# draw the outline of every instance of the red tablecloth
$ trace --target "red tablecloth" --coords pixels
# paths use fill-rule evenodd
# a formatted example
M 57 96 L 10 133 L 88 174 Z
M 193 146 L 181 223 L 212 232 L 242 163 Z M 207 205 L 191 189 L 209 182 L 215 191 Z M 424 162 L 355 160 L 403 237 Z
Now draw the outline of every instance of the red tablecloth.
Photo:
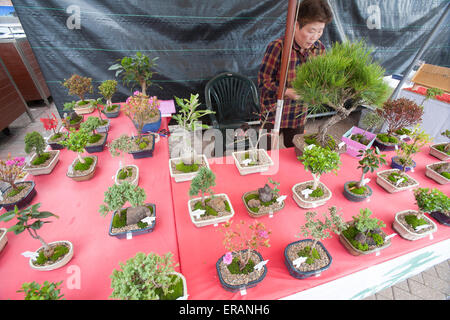
M 76 156 L 73 151 L 61 150 L 59 161 L 51 175 L 28 177 L 35 181 L 37 194 L 32 203 L 42 202 L 41 210 L 47 210 L 59 215 L 59 219 L 47 219 L 53 223 L 45 224 L 38 232 L 47 242 L 62 240 L 72 241 L 74 248 L 74 257 L 65 267 L 51 271 L 36 271 L 30 268 L 28 258 L 22 257 L 21 252 L 34 251 L 40 247 L 39 241 L 32 239 L 27 231 L 17 236 L 10 232 L 7 234 L 8 243 L 0 255 L 0 299 L 23 299 L 23 293 L 16 293 L 24 282 L 36 281 L 42 283 L 46 280 L 54 282 L 64 280 L 61 292 L 70 300 L 77 299 L 107 299 L 112 292 L 109 278 L 114 268 L 119 270 L 119 262 L 124 262 L 140 251 L 145 253 L 154 252 L 162 255 L 169 251 L 173 252 L 175 262 L 179 261 L 173 212 L 168 161 L 168 143 L 167 138 L 162 137 L 156 144 L 153 157 L 135 160 L 128 154 L 124 156 L 126 164 L 136 164 L 140 171 L 139 185 L 145 189 L 148 201 L 156 204 L 156 225 L 153 232 L 145 235 L 136 236 L 129 240 L 120 240 L 108 234 L 111 216 L 102 217 L 98 211 L 103 201 L 104 193 L 115 181 L 111 178 L 115 175 L 121 157 L 112 157 L 106 147 L 103 152 L 97 154 L 99 162 L 96 173 L 90 181 L 76 182 L 66 176 L 67 168 Z M 111 119 L 111 126 L 108 136 L 108 142 L 118 137 L 123 133 L 135 134 L 136 130 L 129 119 L 121 113 L 120 117 Z M 14 221 L 2 223 L 1 227 L 10 227 Z M 162 126 L 167 128 L 164 117 Z M 97 116 L 97 113 L 93 113 L 86 116 Z M 79 282 L 79 289 L 75 288 Z M 2 208 L 1 213 L 6 212 Z
M 187 205 L 190 182 L 176 183 L 172 180 L 172 187 L 182 273 L 186 276 L 190 299 L 278 299 L 336 279 L 429 245 L 450 238 L 450 228 L 436 223 L 439 227 L 432 240 L 426 238 L 412 242 L 396 236 L 392 240 L 392 245 L 381 251 L 379 257 L 374 254 L 366 256 L 353 256 L 346 251 L 336 235 L 323 242 L 333 259 L 330 268 L 319 276 L 299 281 L 290 275 L 284 263 L 284 249 L 289 243 L 302 239 L 295 236 L 300 233 L 300 226 L 305 223 L 304 215 L 308 210 L 298 207 L 292 197 L 291 189 L 294 184 L 312 179 L 311 175 L 296 158 L 293 148 L 280 150 L 280 167 L 278 172 L 271 177 L 280 184 L 281 195 L 288 195 L 285 208 L 271 218 L 267 217 L 259 218 L 272 232 L 270 239 L 271 247 L 258 250 L 265 260 L 270 260 L 267 264 L 268 270 L 266 278 L 254 288 L 248 289 L 247 294 L 243 296 L 239 293 L 230 293 L 221 287 L 215 267 L 216 262 L 226 251 L 222 244 L 223 236 L 218 227 L 210 226 L 198 228 L 191 222 Z M 326 212 L 328 207 L 334 205 L 341 209 L 347 221 L 359 213 L 360 208 L 370 208 L 374 216 L 384 221 L 388 225 L 384 229 L 387 234 L 393 233 L 392 224 L 395 213 L 407 209 L 417 209 L 412 191 L 390 194 L 376 184 L 376 173 L 366 175 L 371 179 L 369 186 L 374 190 L 369 202 L 356 203 L 348 201 L 342 193 L 344 183 L 350 180 L 359 180 L 361 171 L 357 169 L 357 159 L 345 154 L 341 155 L 342 165 L 338 175 L 326 174 L 320 179 L 333 193 L 332 198 L 323 206 L 313 209 L 319 213 Z M 216 185 L 213 189 L 215 193 L 225 193 L 229 196 L 236 214 L 233 219 L 250 222 L 254 219 L 248 215 L 241 198 L 245 192 L 264 186 L 268 179 L 267 175 L 255 174 L 241 176 L 230 158 L 226 159 L 227 164 L 209 164 L 216 176 Z M 415 161 L 419 164 L 413 173 L 407 173 L 420 182 L 420 187 L 437 187 L 445 193 L 450 195 L 450 186 L 439 185 L 425 176 L 425 165 L 439 161 L 428 153 L 428 147 L 415 157 Z M 390 164 L 390 159 L 396 152 L 386 152 Z M 383 170 L 391 167 L 385 166 Z

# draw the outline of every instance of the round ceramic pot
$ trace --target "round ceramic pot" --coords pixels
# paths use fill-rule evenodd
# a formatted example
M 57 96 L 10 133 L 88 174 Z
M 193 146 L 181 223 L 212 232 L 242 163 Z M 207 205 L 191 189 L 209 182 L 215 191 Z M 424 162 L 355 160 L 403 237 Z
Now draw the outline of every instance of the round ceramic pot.
M 40 271 L 49 271 L 57 269 L 62 267 L 65 265 L 72 259 L 73 255 L 73 244 L 69 241 L 61 240 L 63 241 L 57 241 L 49 243 L 48 242 L 49 247 L 50 245 L 63 243 L 69 246 L 69 251 L 63 258 L 56 262 L 52 264 L 43 266 L 37 266 L 32 263 L 32 259 L 29 260 L 29 264 L 31 268 Z M 42 249 L 43 249 L 42 245 L 36 252 L 37 252 Z
M 9 211 L 13 210 L 15 206 L 17 206 L 19 210 L 25 207 L 29 204 L 30 204 L 32 200 L 35 196 L 37 194 L 34 181 L 24 181 L 22 182 L 16 183 L 17 186 L 24 183 L 31 183 L 32 186 L 28 191 L 22 198 L 17 201 L 8 203 L 3 203 L 2 206 L 8 211 Z M 7 194 L 11 189 L 11 187 L 9 187 L 5 190 L 4 194 Z
M 113 233 L 112 229 L 113 229 L 112 225 L 113 219 L 115 214 L 117 214 L 117 210 L 114 214 L 110 224 L 109 233 L 110 236 L 115 237 L 119 239 L 123 239 L 127 238 L 130 233 L 132 237 L 150 233 L 153 232 L 154 229 L 156 225 L 156 208 L 155 204 L 149 203 L 144 204 L 147 206 L 152 205 L 153 215 L 155 218 L 153 221 L 153 223 L 142 229 Z
M 343 193 L 346 199 L 347 199 L 353 202 L 361 202 L 367 199 L 371 196 L 373 192 L 371 188 L 367 185 L 363 186 L 365 187 L 369 190 L 369 194 L 367 195 L 359 195 L 354 193 L 349 190 L 348 185 L 352 183 L 356 183 L 358 181 L 349 181 L 344 184 L 344 189 Z
M 128 167 L 133 167 L 136 171 L 136 176 L 134 180 L 130 182 L 133 185 L 138 185 L 139 179 L 139 167 L 135 165 L 126 165 L 122 168 L 120 168 L 116 171 L 115 178 L 115 184 L 119 185 L 122 183 L 118 177 L 118 175 L 121 169 Z
M 412 169 L 416 167 L 416 163 L 414 160 L 412 166 L 408 166 L 404 167 L 398 160 L 398 157 L 396 156 L 391 159 L 391 168 L 398 169 L 403 171 L 403 169 L 405 169 L 404 171 L 406 172 L 411 170 Z

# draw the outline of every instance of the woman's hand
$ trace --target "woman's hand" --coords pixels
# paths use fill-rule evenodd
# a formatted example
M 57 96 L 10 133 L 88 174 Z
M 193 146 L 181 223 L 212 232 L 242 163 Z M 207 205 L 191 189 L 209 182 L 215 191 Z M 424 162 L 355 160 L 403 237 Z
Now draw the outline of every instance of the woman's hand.
M 287 88 L 285 91 L 285 97 L 286 97 L 293 100 L 298 100 L 300 97 L 295 91 L 293 88 Z

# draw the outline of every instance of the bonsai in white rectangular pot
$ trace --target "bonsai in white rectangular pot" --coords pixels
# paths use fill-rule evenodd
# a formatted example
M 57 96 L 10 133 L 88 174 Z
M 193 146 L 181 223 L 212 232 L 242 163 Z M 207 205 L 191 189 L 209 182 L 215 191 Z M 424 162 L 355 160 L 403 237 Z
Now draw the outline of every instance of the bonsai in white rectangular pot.
M 446 184 L 450 183 L 450 163 L 445 161 L 440 162 L 427 165 L 426 166 L 426 176 L 434 180 L 438 183 L 443 185 Z

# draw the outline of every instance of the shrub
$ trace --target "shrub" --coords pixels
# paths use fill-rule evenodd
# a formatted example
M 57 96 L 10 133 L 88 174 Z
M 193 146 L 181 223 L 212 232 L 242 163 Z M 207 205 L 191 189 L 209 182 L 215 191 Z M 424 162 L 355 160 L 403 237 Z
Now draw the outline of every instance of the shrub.
M 65 295 L 60 294 L 60 287 L 63 281 L 57 282 L 57 283 L 45 281 L 42 285 L 34 281 L 32 282 L 27 282 L 22 284 L 21 290 L 16 291 L 19 292 L 24 292 L 25 296 L 24 300 L 57 300 L 61 299 L 66 300 L 62 297 Z
M 422 121 L 423 111 L 423 107 L 418 105 L 413 101 L 409 100 L 405 98 L 398 98 L 400 99 L 386 101 L 381 108 L 377 109 L 378 115 L 383 118 L 386 122 L 388 127 L 387 131 L 387 135 L 390 136 L 398 130 L 407 127 L 414 126 Z
M 69 94 L 78 96 L 82 102 L 84 102 L 86 93 L 92 93 L 93 91 L 92 82 L 92 78 L 85 77 L 74 74 L 68 79 L 63 83 L 63 86 L 69 89 Z

